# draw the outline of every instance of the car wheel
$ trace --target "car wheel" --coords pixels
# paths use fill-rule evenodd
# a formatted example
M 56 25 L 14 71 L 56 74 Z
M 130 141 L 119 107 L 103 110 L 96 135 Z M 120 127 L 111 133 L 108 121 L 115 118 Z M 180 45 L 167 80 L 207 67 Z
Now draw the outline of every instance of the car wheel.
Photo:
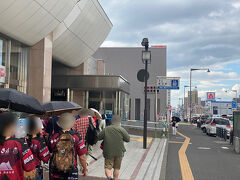
M 204 128 L 202 129 L 203 133 L 206 133 L 206 128 Z

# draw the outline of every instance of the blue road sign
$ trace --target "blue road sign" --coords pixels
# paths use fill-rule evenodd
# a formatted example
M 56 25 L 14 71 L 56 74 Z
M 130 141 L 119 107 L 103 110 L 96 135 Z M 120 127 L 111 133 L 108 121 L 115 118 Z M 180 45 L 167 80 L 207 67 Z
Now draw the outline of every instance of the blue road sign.
M 163 82 L 159 83 L 158 89 L 174 89 L 172 90 L 176 89 L 175 90 L 179 89 L 179 83 L 180 85 L 179 80 L 180 79 L 168 79 L 170 80 L 161 81 Z
M 236 101 L 232 101 L 232 109 L 236 109 L 237 107 L 237 102 Z

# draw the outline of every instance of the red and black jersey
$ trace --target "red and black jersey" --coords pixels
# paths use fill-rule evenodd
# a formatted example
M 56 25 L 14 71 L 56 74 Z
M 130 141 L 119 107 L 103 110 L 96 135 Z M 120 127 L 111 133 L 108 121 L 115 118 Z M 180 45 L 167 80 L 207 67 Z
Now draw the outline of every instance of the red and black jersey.
M 36 138 L 32 138 L 30 143 L 29 145 L 32 152 L 33 153 L 36 165 L 37 166 L 41 165 L 41 161 L 45 162 L 43 163 L 48 163 L 50 157 L 50 153 L 45 141 L 44 138 L 40 137 L 34 137 Z
M 88 152 L 87 151 L 86 147 L 80 135 L 77 133 L 73 131 L 68 131 L 67 133 L 71 134 L 73 137 L 74 144 L 75 156 L 75 171 L 68 175 L 68 178 L 77 179 L 78 175 L 77 164 L 77 155 L 80 156 L 84 155 Z M 51 151 L 54 151 L 59 140 L 60 134 L 61 133 L 54 133 L 50 140 L 51 147 Z M 56 179 L 60 179 L 61 175 L 56 174 L 52 173 L 51 174 L 51 178 Z M 50 171 L 51 173 L 51 168 Z
M 35 164 L 34 157 L 32 153 L 25 140 L 13 138 L 9 138 L 11 139 L 6 140 L 3 145 L 0 145 L 0 179 L 19 180 L 24 180 L 23 170 L 24 171 L 28 171 L 26 172 L 33 171 L 35 168 Z

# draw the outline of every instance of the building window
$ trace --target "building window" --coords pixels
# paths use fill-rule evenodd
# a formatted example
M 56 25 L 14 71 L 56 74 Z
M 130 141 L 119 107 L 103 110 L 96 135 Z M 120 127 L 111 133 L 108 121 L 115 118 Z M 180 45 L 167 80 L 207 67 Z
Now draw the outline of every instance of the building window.
M 17 42 L 13 41 L 11 41 L 11 45 L 10 64 L 10 86 L 13 88 L 18 89 L 18 90 L 26 93 L 27 85 L 27 73 L 28 55 L 28 48 L 25 47 L 21 44 Z
M 141 99 L 137 98 L 136 100 L 135 98 L 135 120 L 140 120 L 140 116 L 141 106 Z
M 28 64 L 28 60 L 29 48 L 20 43 L 16 41 L 0 35 L 0 66 L 5 66 L 6 72 L 6 79 L 4 84 L 0 84 L 0 88 L 7 87 L 16 89 L 22 92 L 26 93 L 27 89 L 27 78 Z
M 4 38 L 0 37 L 0 65 L 5 66 L 6 65 L 7 53 L 7 42 Z

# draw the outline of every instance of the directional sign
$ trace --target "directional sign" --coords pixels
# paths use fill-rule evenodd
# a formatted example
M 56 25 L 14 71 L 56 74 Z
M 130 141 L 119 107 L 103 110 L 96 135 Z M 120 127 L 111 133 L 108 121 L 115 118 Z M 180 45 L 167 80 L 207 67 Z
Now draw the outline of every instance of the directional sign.
M 236 101 L 232 101 L 232 109 L 237 109 L 237 102 Z
M 179 89 L 180 83 L 180 78 L 178 77 L 158 77 L 158 89 Z

